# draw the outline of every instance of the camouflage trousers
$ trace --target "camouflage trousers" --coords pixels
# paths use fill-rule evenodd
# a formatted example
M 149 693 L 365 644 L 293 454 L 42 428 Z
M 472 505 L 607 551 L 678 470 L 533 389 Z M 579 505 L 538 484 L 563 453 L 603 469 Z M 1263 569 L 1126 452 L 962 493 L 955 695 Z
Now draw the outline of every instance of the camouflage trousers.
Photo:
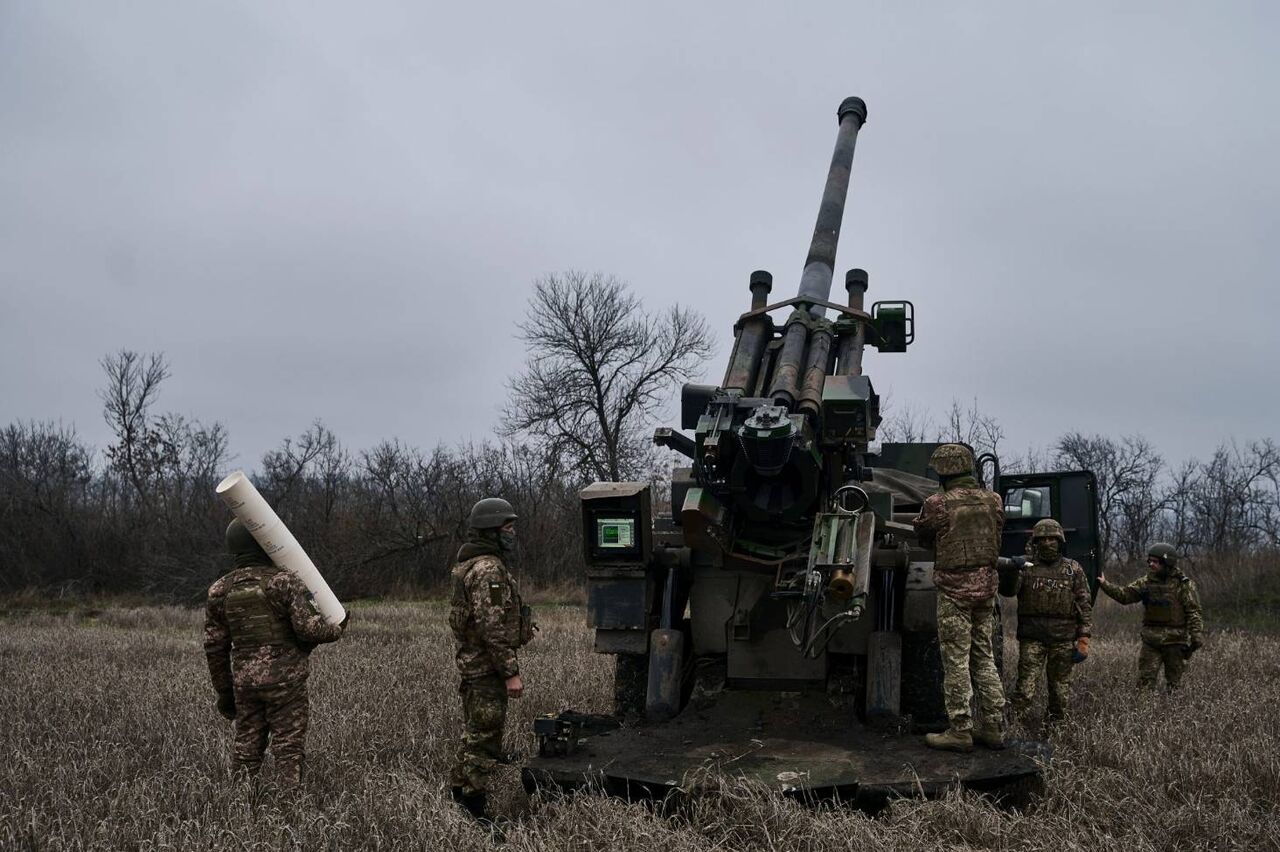
M 1010 701 L 1016 713 L 1025 715 L 1029 711 L 1037 691 L 1041 674 L 1045 675 L 1047 682 L 1048 701 L 1047 714 L 1050 719 L 1061 720 L 1066 716 L 1070 683 L 1074 670 L 1074 655 L 1075 645 L 1074 641 L 1054 642 L 1045 642 L 1033 640 L 1019 640 L 1019 658 L 1016 689 Z
M 937 595 L 937 624 L 943 670 L 944 701 L 951 728 L 955 730 L 972 730 L 971 704 L 975 688 L 982 719 L 987 724 L 1002 725 L 1005 700 L 1000 676 L 995 666 L 992 642 L 994 598 L 976 602 L 958 601 L 939 591 Z
M 277 779 L 281 784 L 296 785 L 302 780 L 305 739 L 308 723 L 308 704 L 307 683 L 305 679 L 258 687 L 235 687 L 236 710 L 233 761 L 237 771 L 252 775 L 258 773 L 269 742 L 275 761 Z
M 1143 641 L 1138 659 L 1138 684 L 1140 688 L 1154 689 L 1162 667 L 1166 685 L 1169 691 L 1178 687 L 1187 665 L 1187 661 L 1184 655 L 1185 646 L 1178 644 L 1153 645 Z
M 478 678 L 462 681 L 459 691 L 462 699 L 464 729 L 455 764 L 451 774 L 451 785 L 460 788 L 464 795 L 485 792 L 496 765 L 502 757 L 503 738 L 508 702 L 505 679 L 496 673 Z

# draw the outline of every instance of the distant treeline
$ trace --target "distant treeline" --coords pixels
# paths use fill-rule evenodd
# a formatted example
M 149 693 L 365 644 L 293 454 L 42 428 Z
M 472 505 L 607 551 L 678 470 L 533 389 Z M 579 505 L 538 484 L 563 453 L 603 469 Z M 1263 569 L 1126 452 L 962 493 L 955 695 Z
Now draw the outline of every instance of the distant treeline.
M 173 414 L 153 414 L 158 387 L 169 374 L 163 358 L 124 351 L 102 360 L 108 383 L 100 394 L 115 441 L 99 453 L 61 423 L 18 422 L 0 430 L 0 592 L 85 596 L 136 593 L 194 602 L 229 563 L 221 544 L 229 513 L 213 491 L 229 467 L 227 430 L 220 424 L 204 425 Z M 583 578 L 577 490 L 618 463 L 585 466 L 564 441 L 480 443 L 425 451 L 394 440 L 351 452 L 319 421 L 265 455 L 251 477 L 342 597 L 431 594 L 442 590 L 474 501 L 497 494 L 511 500 L 520 516 L 518 569 L 525 582 L 538 587 L 577 586 Z M 1139 563 L 1151 540 L 1169 540 L 1194 563 L 1203 556 L 1225 565 L 1242 556 L 1269 558 L 1280 550 L 1280 449 L 1270 440 L 1219 445 L 1208 458 L 1170 466 L 1146 439 L 1066 433 L 1046 451 L 1005 458 L 1004 471 L 1089 469 L 1098 477 L 1102 545 L 1109 563 Z M 881 439 L 904 441 L 962 440 L 980 450 L 999 450 L 1003 431 L 974 404 L 968 411 L 955 404 L 941 428 L 927 416 L 909 410 L 887 420 Z M 612 458 L 644 457 L 647 437 L 639 430 L 616 429 Z
M 267 454 L 251 478 L 301 542 L 340 596 L 423 594 L 441 590 L 465 529 L 469 509 L 479 497 L 497 494 L 511 500 L 519 514 L 520 561 L 524 576 L 538 585 L 560 585 L 581 577 L 575 484 L 544 463 L 533 450 L 517 445 L 484 443 L 427 452 L 391 440 L 355 454 L 346 450 L 328 429 L 319 423 Z M 194 602 L 230 563 L 221 546 L 230 513 L 213 491 L 226 469 L 226 434 L 222 429 L 170 422 L 150 448 L 145 464 L 124 462 L 118 444 L 99 457 L 68 426 L 19 422 L 0 431 L 0 591 L 84 595 L 139 593 Z
M 1241 444 L 1231 439 L 1216 446 L 1206 459 L 1191 459 L 1172 465 L 1142 434 L 1114 437 L 1070 431 L 1062 435 L 1047 448 L 1014 455 L 1001 445 L 1005 435 L 997 419 L 982 411 L 975 400 L 967 409 L 955 400 L 940 422 L 927 411 L 910 407 L 892 411 L 879 431 L 882 441 L 963 441 L 978 450 L 998 453 L 1004 474 L 1089 469 L 1097 478 L 1101 546 L 1108 563 L 1139 564 L 1152 541 L 1168 541 L 1193 561 L 1202 557 L 1233 558 L 1280 551 L 1280 449 L 1271 438 Z

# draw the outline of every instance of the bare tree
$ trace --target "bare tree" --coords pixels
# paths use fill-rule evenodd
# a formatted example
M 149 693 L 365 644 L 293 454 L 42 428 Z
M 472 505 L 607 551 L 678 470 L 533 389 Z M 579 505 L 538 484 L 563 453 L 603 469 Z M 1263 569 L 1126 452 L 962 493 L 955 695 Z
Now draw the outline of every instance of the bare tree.
M 957 442 L 966 444 L 979 454 L 986 452 L 996 453 L 1005 432 L 995 417 L 982 411 L 975 398 L 967 408 L 954 398 L 942 424 L 937 423 L 928 410 L 911 403 L 900 408 L 892 403 L 887 393 L 882 398 L 881 408 L 884 419 L 878 430 L 878 437 L 883 442 L 921 443 L 926 442 Z
M 1021 454 L 1002 456 L 1001 461 L 1002 474 L 1024 474 L 1050 471 L 1056 467 L 1053 457 L 1047 449 L 1041 447 L 1029 446 Z
M 928 441 L 937 431 L 937 427 L 927 409 L 910 402 L 900 407 L 893 401 L 891 393 L 885 392 L 881 397 L 881 406 L 882 421 L 877 430 L 877 437 L 883 443 L 918 443 Z
M 649 442 L 645 430 L 677 384 L 695 377 L 714 348 L 709 330 L 699 314 L 677 305 L 661 314 L 649 314 L 624 282 L 612 276 L 571 271 L 537 280 L 526 319 L 517 325 L 529 353 L 525 371 L 510 382 L 510 400 L 502 418 L 505 435 L 527 434 L 578 474 L 605 480 L 618 480 L 643 475 Z
M 107 376 L 107 385 L 99 392 L 104 404 L 104 418 L 116 437 L 116 442 L 107 449 L 107 456 L 113 466 L 125 476 L 145 507 L 151 504 L 150 481 L 158 469 L 172 460 L 174 450 L 151 422 L 150 411 L 156 400 L 161 383 L 170 375 L 168 366 L 162 354 L 154 353 L 145 356 L 131 350 L 122 350 L 115 354 L 104 357 L 100 363 Z
M 0 589 L 38 588 L 71 579 L 79 580 L 94 571 L 85 546 L 85 507 L 93 481 L 92 453 L 81 443 L 73 427 L 53 423 L 19 422 L 0 430 L 0 530 Z
M 1186 552 L 1199 544 L 1194 496 L 1199 489 L 1200 464 L 1192 458 L 1171 473 L 1170 480 L 1163 492 L 1161 502 L 1164 508 L 1160 529 L 1160 538 L 1171 543 L 1181 552 Z
M 1005 435 L 996 418 L 980 410 L 976 397 L 967 408 L 962 407 L 958 400 L 953 399 L 943 428 L 937 434 L 937 441 L 961 442 L 968 445 L 978 454 L 986 452 L 997 453 L 1000 442 Z
M 340 475 L 350 464 L 349 457 L 341 447 L 335 435 L 318 419 L 296 439 L 286 437 L 279 448 L 265 453 L 262 461 L 263 469 L 262 480 L 268 500 L 274 504 L 284 504 L 288 502 L 300 483 L 307 479 L 305 474 L 314 473 L 313 469 L 318 467 L 327 472 L 326 478 L 331 479 Z
M 417 449 L 393 440 L 383 442 L 360 454 L 362 529 L 367 546 L 366 552 L 359 560 L 363 566 L 400 554 L 419 553 L 425 544 L 448 538 L 450 533 L 441 522 L 439 497 L 446 489 L 453 462 L 448 453 L 439 448 L 428 457 Z
M 1243 449 L 1233 442 L 1219 446 L 1209 461 L 1200 465 L 1189 499 L 1196 517 L 1197 538 L 1202 548 L 1214 554 L 1238 553 L 1257 543 L 1280 544 L 1280 509 L 1277 505 L 1277 481 L 1280 477 L 1280 449 L 1270 439 L 1250 444 Z
M 1119 441 L 1099 435 L 1088 436 L 1073 431 L 1060 437 L 1055 445 L 1056 463 L 1063 468 L 1091 470 L 1097 478 L 1101 548 L 1103 553 L 1121 559 L 1132 559 L 1144 549 L 1153 526 L 1155 514 L 1161 507 L 1152 501 L 1164 461 L 1148 441 L 1140 435 L 1124 436 Z

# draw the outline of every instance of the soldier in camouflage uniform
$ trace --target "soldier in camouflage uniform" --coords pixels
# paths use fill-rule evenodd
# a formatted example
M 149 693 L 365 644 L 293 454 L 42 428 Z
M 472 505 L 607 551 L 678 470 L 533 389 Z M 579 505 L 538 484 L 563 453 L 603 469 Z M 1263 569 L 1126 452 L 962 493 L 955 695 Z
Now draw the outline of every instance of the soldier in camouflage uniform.
M 1140 687 L 1154 689 L 1159 671 L 1163 667 L 1166 686 L 1171 690 L 1178 686 L 1191 655 L 1203 646 L 1203 622 L 1201 608 L 1195 583 L 1177 567 L 1176 549 L 1165 543 L 1155 543 L 1148 551 L 1148 574 L 1123 587 L 1119 587 L 1099 575 L 1099 587 L 1117 602 L 1126 605 L 1141 601 L 1144 606 L 1141 648 L 1138 661 Z
M 464 731 L 451 777 L 452 795 L 469 814 L 484 825 L 494 825 L 487 812 L 487 785 L 497 763 L 501 760 L 503 735 L 509 698 L 521 698 L 524 688 L 516 650 L 529 642 L 534 628 L 529 609 L 522 604 L 517 586 L 506 566 L 515 549 L 515 511 L 505 499 L 487 498 L 476 503 L 469 516 L 469 537 L 459 550 L 452 574 L 453 590 L 449 624 L 457 642 L 456 661 L 461 679 Z
M 238 518 L 226 528 L 226 545 L 234 560 L 234 568 L 211 586 L 208 593 L 204 645 L 219 712 L 235 723 L 233 762 L 238 772 L 256 776 L 270 740 L 278 782 L 295 786 L 302 781 L 305 736 L 308 723 L 307 681 L 310 651 L 318 644 L 338 640 L 347 624 L 331 625 L 320 614 L 309 591 L 296 575 L 275 565 Z
M 973 741 L 992 749 L 1004 748 L 1003 710 L 1005 702 L 1002 683 L 994 662 L 992 639 L 1000 534 L 1005 520 L 1001 499 L 991 491 L 979 487 L 974 475 L 974 460 L 970 448 L 960 444 L 943 444 L 936 449 L 929 461 L 943 485 L 943 492 L 927 498 L 913 524 L 922 545 L 935 547 L 934 581 L 937 591 L 937 620 L 944 679 L 943 690 L 950 728 L 944 733 L 926 735 L 929 747 L 962 752 L 972 751 Z M 981 724 L 975 728 L 970 709 L 975 685 L 982 717 Z
M 1018 599 L 1018 623 L 1019 659 L 1016 689 L 1011 699 L 1013 709 L 1026 720 L 1042 672 L 1046 674 L 1048 697 L 1047 715 L 1051 722 L 1065 718 L 1069 688 L 1074 664 L 1087 658 L 1091 628 L 1092 604 L 1087 578 L 1082 567 L 1075 561 L 1064 557 L 1065 533 L 1056 520 L 1046 518 L 1037 522 L 1032 531 L 1030 542 L 1031 562 L 1019 571 L 1012 592 Z

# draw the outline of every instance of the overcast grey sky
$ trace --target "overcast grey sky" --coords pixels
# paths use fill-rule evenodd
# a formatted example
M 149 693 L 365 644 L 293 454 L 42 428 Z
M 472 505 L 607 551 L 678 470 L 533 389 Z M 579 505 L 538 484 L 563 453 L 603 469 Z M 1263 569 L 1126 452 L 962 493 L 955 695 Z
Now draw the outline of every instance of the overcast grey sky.
M 857 265 L 871 272 L 870 298 L 914 300 L 919 339 L 907 355 L 868 355 L 866 370 L 895 403 L 941 410 L 975 397 L 1006 426 L 1008 451 L 1046 444 L 1066 429 L 1146 435 L 1172 459 L 1204 454 L 1222 438 L 1277 437 L 1280 294 L 1280 52 L 1275 48 L 1280 7 L 1266 3 L 717 3 L 571 4 L 0 2 L 0 421 L 62 418 L 100 448 L 109 438 L 100 414 L 101 356 L 121 348 L 165 352 L 173 369 L 158 408 L 226 424 L 243 467 L 320 417 L 354 450 L 392 436 L 423 447 L 489 436 L 524 351 L 512 333 L 535 277 L 566 268 L 607 271 L 628 280 L 652 308 L 687 303 L 708 317 L 722 345 L 706 376 L 718 382 L 751 269 L 771 269 L 778 295 L 797 286 L 836 130 L 835 107 L 848 94 L 866 99 L 870 118 L 859 139 L 836 274 Z

